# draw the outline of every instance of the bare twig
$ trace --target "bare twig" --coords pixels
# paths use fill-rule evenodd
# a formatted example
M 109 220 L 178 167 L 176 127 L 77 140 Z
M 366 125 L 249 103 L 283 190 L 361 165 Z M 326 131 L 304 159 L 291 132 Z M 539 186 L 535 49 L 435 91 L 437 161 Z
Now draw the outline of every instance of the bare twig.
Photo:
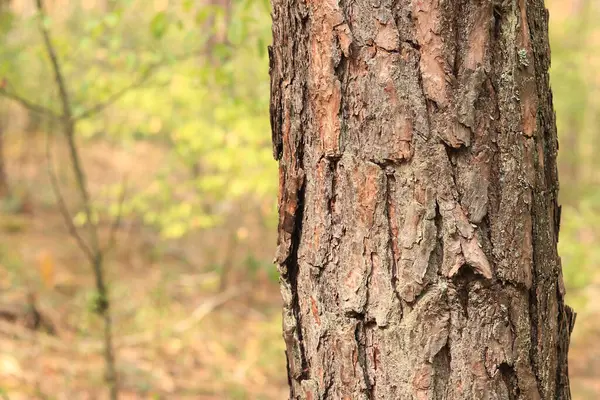
M 107 253 L 113 249 L 116 243 L 116 234 L 120 227 L 122 218 L 123 211 L 123 207 L 125 200 L 127 196 L 127 177 L 124 177 L 122 185 L 122 190 L 119 199 L 117 214 L 111 226 L 109 233 L 109 238 L 106 247 L 103 252 Z
M 0 89 L 0 95 L 4 97 L 12 100 L 18 103 L 25 108 L 30 111 L 57 119 L 61 117 L 50 109 L 41 105 L 36 104 L 13 92 L 4 89 Z
M 57 56 L 51 44 L 49 33 L 43 26 L 41 29 L 45 44 L 48 50 L 48 54 L 52 64 L 55 75 L 55 80 L 59 89 L 59 93 L 61 100 L 62 110 L 62 114 L 58 114 L 49 108 L 35 103 L 18 94 L 13 91 L 8 91 L 4 88 L 0 88 L 0 95 L 16 102 L 25 108 L 30 111 L 56 119 L 77 121 L 92 117 L 101 112 L 115 103 L 132 90 L 142 87 L 152 76 L 154 72 L 165 65 L 165 59 L 149 65 L 143 73 L 136 79 L 133 82 L 108 96 L 107 100 L 103 101 L 91 106 L 77 115 L 73 115 L 69 96 L 64 77 L 61 71 Z M 183 53 L 172 58 L 175 61 L 183 61 L 196 55 L 197 51 Z M 35 0 L 39 4 L 43 0 Z
M 75 238 L 78 245 L 90 262 L 94 262 L 94 255 L 92 249 L 87 244 L 79 232 L 73 221 L 73 218 L 69 211 L 61 191 L 57 176 L 54 170 L 54 163 L 51 154 L 50 136 L 51 136 L 50 132 L 47 133 L 46 148 L 46 157 L 47 169 L 54 194 L 57 199 L 58 206 L 69 231 L 71 235 Z
M 104 330 L 104 338 L 105 380 L 109 390 L 111 400 L 117 400 L 119 396 L 116 373 L 114 352 L 112 342 L 112 322 L 109 307 L 109 297 L 104 275 L 104 255 L 98 241 L 98 227 L 93 221 L 90 198 L 86 179 L 75 140 L 76 122 L 72 117 L 71 104 L 65 80 L 48 30 L 44 24 L 43 19 L 47 17 L 41 0 L 36 0 L 37 9 L 40 17 L 39 28 L 43 38 L 46 52 L 51 62 L 52 67 L 62 106 L 62 121 L 70 155 L 71 165 L 74 171 L 77 185 L 81 198 L 89 226 L 90 242 L 91 264 L 95 279 L 97 293 L 96 310 L 103 320 Z
M 63 111 L 63 118 L 67 119 L 71 119 L 71 105 L 67 88 L 59 63 L 58 58 L 51 41 L 49 32 L 42 20 L 39 25 L 47 53 L 50 59 L 58 90 L 59 90 Z M 37 9 L 41 18 L 46 18 L 47 16 L 44 9 L 42 0 L 36 0 Z
M 154 72 L 165 64 L 165 59 L 151 64 L 150 64 L 142 74 L 130 84 L 110 95 L 107 100 L 104 101 L 90 107 L 80 114 L 73 116 L 74 120 L 79 120 L 91 117 L 99 113 L 119 100 L 125 95 L 132 90 L 143 86 L 152 76 Z M 195 52 L 189 52 L 174 57 L 174 61 L 182 61 L 196 55 Z
M 92 214 L 86 179 L 83 170 L 74 137 L 75 133 L 75 123 L 72 118 L 71 104 L 65 80 L 58 59 L 57 55 L 52 44 L 49 31 L 44 24 L 42 19 L 46 17 L 42 0 L 36 0 L 37 7 L 41 18 L 39 28 L 44 41 L 46 52 L 51 62 L 52 68 L 55 78 L 56 85 L 59 91 L 59 95 L 62 106 L 62 119 L 69 149 L 72 164 L 76 177 L 77 186 L 80 192 L 88 223 L 90 224 L 91 248 L 95 252 L 99 249 L 97 234 L 92 223 Z
M 78 115 L 74 116 L 75 120 L 79 120 L 91 117 L 96 114 L 99 113 L 119 100 L 126 94 L 132 90 L 141 86 L 149 79 L 151 75 L 151 71 L 149 70 L 140 77 L 129 85 L 114 93 L 105 101 L 97 104 L 89 108 Z

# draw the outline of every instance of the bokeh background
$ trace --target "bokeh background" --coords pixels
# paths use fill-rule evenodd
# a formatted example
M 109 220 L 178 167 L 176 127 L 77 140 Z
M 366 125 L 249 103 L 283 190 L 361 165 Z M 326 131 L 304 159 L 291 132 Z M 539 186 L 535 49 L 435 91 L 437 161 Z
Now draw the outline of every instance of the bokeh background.
M 268 0 L 45 0 L 47 16 L 40 18 L 34 0 L 0 0 L 0 275 L 0 399 L 104 399 L 101 321 L 93 310 L 97 300 L 90 266 L 65 224 L 57 191 L 82 235 L 96 228 L 102 243 L 115 239 L 105 256 L 123 399 L 283 399 L 287 397 L 277 272 L 271 261 L 275 250 L 277 167 L 271 153 L 268 107 L 269 86 L 267 46 L 271 39 Z M 546 0 L 551 13 L 552 82 L 559 129 L 562 218 L 560 246 L 569 302 L 579 313 L 569 356 L 574 399 L 600 399 L 600 116 L 600 5 L 594 0 Z M 77 123 L 76 139 L 90 193 L 91 214 L 86 216 L 60 121 L 52 115 L 61 113 L 61 101 L 39 26 L 48 30 L 70 94 L 69 102 Z

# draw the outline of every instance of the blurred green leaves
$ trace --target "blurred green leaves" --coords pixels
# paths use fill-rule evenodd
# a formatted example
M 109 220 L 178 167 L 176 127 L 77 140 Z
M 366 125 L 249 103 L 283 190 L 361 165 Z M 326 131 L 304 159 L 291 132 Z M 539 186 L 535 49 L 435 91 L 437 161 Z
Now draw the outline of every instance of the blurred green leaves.
M 57 18 L 48 23 L 71 93 L 73 114 L 78 118 L 94 105 L 109 101 L 141 76 L 148 75 L 149 79 L 125 92 L 115 105 L 92 117 L 79 120 L 79 136 L 90 139 L 101 138 L 122 144 L 145 141 L 166 149 L 169 155 L 150 185 L 129 195 L 122 207 L 123 214 L 140 216 L 145 223 L 157 227 L 166 238 L 178 238 L 192 231 L 218 225 L 233 204 L 250 198 L 260 204 L 267 198 L 274 198 L 276 190 L 276 166 L 272 161 L 269 140 L 268 104 L 269 86 L 267 60 L 264 50 L 271 36 L 267 2 L 242 0 L 230 3 L 202 5 L 186 0 L 179 4 L 156 12 L 152 3 L 121 1 L 107 12 L 86 8 L 77 8 L 64 20 Z M 25 97 L 41 104 L 56 104 L 56 94 L 46 82 L 53 79 L 39 37 L 33 26 L 14 21 L 14 15 L 3 13 L 0 19 L 0 32 L 6 32 L 5 43 L 0 49 L 0 69 Z M 95 205 L 94 221 L 104 220 L 102 215 L 113 216 L 118 208 L 116 196 L 106 196 Z M 75 215 L 76 225 L 86 225 L 85 213 Z
M 15 17 L 13 13 L 8 11 L 2 11 L 4 12 L 0 12 L 0 36 L 4 36 L 5 35 L 13 28 L 13 24 L 15 20 Z
M 592 66 L 593 54 L 598 54 L 598 45 L 595 39 L 597 29 L 592 22 L 598 17 L 598 11 L 591 2 L 580 2 L 580 8 L 558 18 L 551 18 L 550 35 L 552 50 L 551 80 L 554 104 L 556 111 L 560 150 L 559 154 L 560 186 L 560 201 L 563 205 L 559 249 L 562 260 L 564 277 L 571 303 L 577 305 L 583 301 L 584 288 L 597 279 L 600 262 L 600 252 L 597 245 L 600 241 L 600 177 L 597 173 L 599 165 L 597 154 L 599 149 L 600 137 L 597 127 L 600 115 L 600 103 L 594 100 L 599 88 L 595 70 Z
M 161 39 L 166 33 L 169 27 L 170 22 L 167 15 L 166 11 L 161 11 L 156 14 L 152 19 L 150 23 L 150 28 L 151 32 L 155 39 Z

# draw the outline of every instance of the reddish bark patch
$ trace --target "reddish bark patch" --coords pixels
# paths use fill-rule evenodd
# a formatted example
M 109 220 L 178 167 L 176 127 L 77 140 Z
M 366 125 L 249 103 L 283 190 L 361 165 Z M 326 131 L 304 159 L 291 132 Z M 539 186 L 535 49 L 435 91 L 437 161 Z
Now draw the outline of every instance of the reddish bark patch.
M 317 1 L 311 0 L 308 3 L 311 10 L 313 20 L 310 29 L 310 72 L 309 89 L 312 109 L 316 117 L 323 155 L 334 156 L 339 154 L 340 119 L 339 114 L 341 102 L 341 85 L 335 74 L 333 61 L 334 47 L 339 44 L 343 53 L 348 56 L 350 52 L 350 48 L 352 41 L 352 36 L 348 25 L 344 23 L 344 19 L 336 0 Z
M 488 46 L 490 35 L 489 23 L 490 19 L 490 11 L 491 3 L 484 2 L 484 5 L 477 10 L 477 14 L 474 19 L 473 28 L 469 33 L 468 48 L 464 62 L 464 66 L 466 69 L 475 70 L 478 66 L 483 64 Z
M 413 6 L 413 14 L 416 19 L 415 23 L 418 42 L 421 47 L 421 54 L 420 65 L 423 82 L 423 87 L 427 97 L 443 107 L 448 106 L 448 86 L 446 78 L 445 67 L 446 62 L 443 53 L 444 44 L 441 35 L 441 20 L 439 0 L 416 0 Z
M 535 92 L 533 93 L 530 91 L 535 88 L 527 87 L 528 91 L 524 95 L 522 99 L 522 108 L 523 126 L 523 130 L 524 134 L 528 137 L 532 137 L 534 134 L 537 127 L 537 110 L 538 106 L 537 101 L 537 96 Z
M 310 301 L 311 299 L 311 310 L 316 323 L 318 324 L 316 325 L 321 325 L 321 320 L 320 320 L 318 307 L 315 299 L 311 296 Z

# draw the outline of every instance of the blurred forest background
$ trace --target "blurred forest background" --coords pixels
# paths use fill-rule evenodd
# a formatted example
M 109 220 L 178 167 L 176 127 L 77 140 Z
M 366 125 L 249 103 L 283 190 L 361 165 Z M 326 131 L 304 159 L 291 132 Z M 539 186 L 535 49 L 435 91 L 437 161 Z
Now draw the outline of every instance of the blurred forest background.
M 110 327 L 123 399 L 282 399 L 288 396 L 276 269 L 271 262 L 275 250 L 277 167 L 271 153 L 268 107 L 269 87 L 267 46 L 271 40 L 269 0 L 46 0 L 41 14 L 36 0 L 0 0 L 0 399 L 105 399 L 108 392 L 104 379 L 106 326 Z M 572 388 L 575 400 L 600 398 L 600 152 L 600 12 L 600 4 L 592 0 L 546 0 L 551 13 L 552 81 L 559 128 L 562 219 L 560 246 L 569 301 L 578 313 L 571 353 Z

